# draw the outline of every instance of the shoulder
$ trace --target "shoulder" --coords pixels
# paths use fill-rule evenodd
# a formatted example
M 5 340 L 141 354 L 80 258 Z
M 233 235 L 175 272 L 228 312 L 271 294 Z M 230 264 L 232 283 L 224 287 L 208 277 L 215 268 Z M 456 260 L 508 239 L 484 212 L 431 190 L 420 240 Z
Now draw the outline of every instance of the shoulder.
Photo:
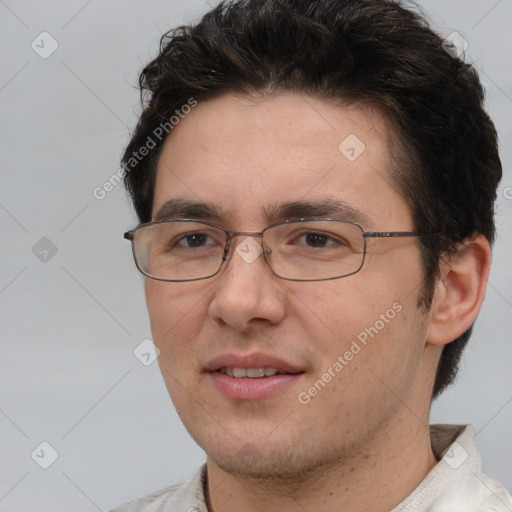
M 168 506 L 171 499 L 184 485 L 174 485 L 149 494 L 126 503 L 121 506 L 110 511 L 111 512 L 163 512 L 169 510 Z
M 443 456 L 440 462 L 439 475 L 446 485 L 445 494 L 439 501 L 444 505 L 454 505 L 463 503 L 467 505 L 467 510 L 477 510 L 481 512 L 512 512 L 512 499 L 506 488 L 500 483 L 483 473 L 480 453 L 477 443 L 476 434 L 470 425 L 459 426 L 447 425 L 433 426 L 448 434 L 458 434 L 449 440 L 448 446 L 444 449 Z M 447 434 L 446 441 L 451 437 Z
M 512 512 L 512 497 L 503 485 L 484 474 L 481 474 L 479 485 L 482 485 L 482 493 L 484 494 L 481 505 L 480 510 L 487 512 Z
M 482 471 L 481 459 L 474 431 L 470 425 L 431 425 L 430 429 L 432 449 L 439 461 L 423 481 L 393 512 L 441 511 L 446 512 L 512 512 L 512 500 L 505 487 L 486 475 Z
M 110 511 L 111 512 L 202 512 L 207 510 L 204 499 L 204 491 L 207 475 L 205 463 L 186 484 L 170 486 L 142 497 L 138 498 Z

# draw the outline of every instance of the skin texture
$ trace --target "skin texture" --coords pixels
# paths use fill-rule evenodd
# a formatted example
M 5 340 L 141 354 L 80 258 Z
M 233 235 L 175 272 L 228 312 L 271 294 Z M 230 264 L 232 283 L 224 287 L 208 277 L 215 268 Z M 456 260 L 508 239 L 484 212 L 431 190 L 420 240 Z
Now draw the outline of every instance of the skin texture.
M 422 276 L 418 245 L 414 238 L 369 240 L 366 260 L 360 273 L 323 283 L 286 281 L 274 276 L 262 257 L 249 264 L 232 249 L 229 261 L 217 276 L 200 282 L 170 283 L 146 279 L 146 295 L 154 341 L 161 351 L 159 362 L 168 391 L 187 430 L 207 454 L 208 479 L 207 500 L 211 511 L 245 510 L 252 511 L 322 510 L 369 511 L 388 511 L 408 496 L 436 463 L 428 436 L 428 419 L 434 375 L 442 347 L 471 325 L 483 299 L 490 258 L 489 246 L 481 236 L 468 241 L 449 262 L 443 262 L 432 309 L 426 315 L 416 308 Z M 153 215 L 170 198 L 214 203 L 221 211 L 221 217 L 205 219 L 231 230 L 259 232 L 273 221 L 264 215 L 264 208 L 290 201 L 318 201 L 341 199 L 367 216 L 367 231 L 414 231 L 410 209 L 389 177 L 389 126 L 378 111 L 336 106 L 316 98 L 286 93 L 255 99 L 230 93 L 199 104 L 172 132 L 165 143 L 158 166 Z M 213 357 L 227 353 L 252 354 L 257 352 L 279 357 L 305 371 L 293 386 L 261 402 L 230 400 L 217 391 L 205 366 Z M 309 389 L 348 349 L 361 332 L 373 325 L 397 302 L 402 308 L 307 405 L 299 402 L 298 394 Z M 349 161 L 337 148 L 349 134 L 355 134 L 367 147 L 355 161 Z M 235 247 L 243 240 L 235 238 Z

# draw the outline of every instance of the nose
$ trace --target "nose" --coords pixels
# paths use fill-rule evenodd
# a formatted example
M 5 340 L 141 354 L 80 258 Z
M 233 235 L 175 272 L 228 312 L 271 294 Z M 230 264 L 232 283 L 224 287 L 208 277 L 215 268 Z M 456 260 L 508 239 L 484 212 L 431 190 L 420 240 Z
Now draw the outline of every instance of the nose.
M 275 325 L 282 321 L 286 312 L 286 300 L 285 293 L 286 289 L 280 279 L 274 275 L 266 262 L 262 253 L 264 249 L 255 237 L 243 236 L 238 239 L 233 238 L 225 267 L 219 276 L 214 289 L 214 296 L 209 306 L 209 315 L 218 323 L 230 326 L 238 331 L 243 332 L 255 325 Z

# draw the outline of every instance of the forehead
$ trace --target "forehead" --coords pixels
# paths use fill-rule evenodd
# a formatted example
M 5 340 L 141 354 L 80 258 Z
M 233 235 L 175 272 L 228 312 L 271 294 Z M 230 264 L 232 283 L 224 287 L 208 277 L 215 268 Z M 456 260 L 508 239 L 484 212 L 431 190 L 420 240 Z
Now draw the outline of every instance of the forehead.
M 250 216 L 261 219 L 281 204 L 300 201 L 321 202 L 343 202 L 350 208 L 361 211 L 369 218 L 393 220 L 393 212 L 408 215 L 407 205 L 396 190 L 389 173 L 391 162 L 388 142 L 391 138 L 389 124 L 383 114 L 375 110 L 351 106 L 341 106 L 309 96 L 286 93 L 258 98 L 228 94 L 200 103 L 175 126 L 165 142 L 158 164 L 153 213 L 153 217 L 166 201 L 176 199 L 212 203 L 227 217 Z

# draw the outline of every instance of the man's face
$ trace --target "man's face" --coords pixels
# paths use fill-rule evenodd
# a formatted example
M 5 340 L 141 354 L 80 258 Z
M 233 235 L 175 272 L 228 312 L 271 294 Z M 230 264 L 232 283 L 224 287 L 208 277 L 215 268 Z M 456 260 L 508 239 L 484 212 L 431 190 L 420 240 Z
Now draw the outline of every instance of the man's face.
M 369 239 L 364 267 L 356 274 L 339 279 L 311 282 L 287 281 L 274 276 L 261 255 L 251 262 L 235 249 L 246 239 L 236 236 L 229 260 L 218 275 L 207 280 L 179 283 L 146 280 L 146 294 L 154 341 L 161 351 L 159 362 L 169 393 L 187 430 L 217 465 L 229 472 L 259 475 L 293 474 L 365 450 L 397 422 L 419 422 L 416 416 L 426 405 L 433 368 L 426 369 L 423 359 L 426 322 L 416 307 L 422 275 L 416 239 Z M 169 199 L 215 204 L 221 216 L 200 219 L 218 224 L 229 230 L 258 232 L 277 219 L 266 218 L 265 212 L 293 202 L 321 205 L 337 200 L 345 203 L 367 231 L 413 231 L 410 209 L 389 178 L 388 128 L 385 118 L 376 112 L 337 106 L 312 97 L 287 94 L 257 100 L 230 94 L 199 104 L 172 132 L 166 141 L 159 162 L 152 218 Z M 266 377 L 266 382 L 228 376 L 225 367 L 276 367 L 293 375 Z M 323 216 L 343 219 L 347 212 L 338 211 Z

